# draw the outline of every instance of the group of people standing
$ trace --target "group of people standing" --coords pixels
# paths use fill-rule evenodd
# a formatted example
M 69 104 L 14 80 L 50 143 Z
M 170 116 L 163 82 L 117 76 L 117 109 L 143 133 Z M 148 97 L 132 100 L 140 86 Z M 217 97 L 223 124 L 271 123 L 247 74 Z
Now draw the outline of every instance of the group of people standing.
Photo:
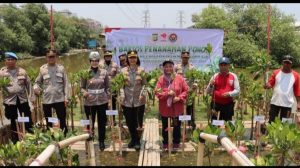
M 124 86 L 120 91 L 120 101 L 131 138 L 131 140 L 128 144 L 128 148 L 140 149 L 140 137 L 137 131 L 143 127 L 143 120 L 147 95 L 145 87 L 147 81 L 142 74 L 146 71 L 140 65 L 140 60 L 137 51 L 129 51 L 125 54 L 119 56 L 120 61 L 119 65 L 112 60 L 113 53 L 109 50 L 105 50 L 103 55 L 104 59 L 100 62 L 100 54 L 96 51 L 90 52 L 88 58 L 90 65 L 88 71 L 91 76 L 87 79 L 81 79 L 80 87 L 84 98 L 84 108 L 87 119 L 92 118 L 92 124 L 89 128 L 94 135 L 95 121 L 97 115 L 99 148 L 102 152 L 105 148 L 105 128 L 107 121 L 106 110 L 111 109 L 116 109 L 116 104 L 117 98 L 116 93 L 112 93 L 110 88 L 111 80 L 119 73 L 123 74 L 126 80 Z M 66 135 L 68 131 L 66 124 L 66 107 L 70 98 L 68 79 L 67 74 L 64 67 L 57 63 L 57 55 L 55 50 L 48 50 L 46 57 L 47 63 L 41 66 L 39 74 L 32 87 L 31 82 L 25 70 L 15 65 L 18 59 L 17 54 L 10 52 L 5 52 L 5 65 L 0 71 L 0 77 L 8 77 L 12 80 L 3 90 L 5 113 L 6 118 L 11 119 L 12 141 L 15 143 L 18 139 L 16 125 L 16 120 L 19 113 L 29 117 L 29 122 L 25 123 L 27 132 L 32 132 L 32 121 L 29 103 L 36 104 L 36 95 L 42 95 L 42 101 L 44 114 L 47 124 L 47 128 L 52 127 L 52 123 L 48 122 L 48 118 L 52 116 L 52 109 L 54 109 L 58 118 L 60 127 Z M 173 148 L 179 148 L 181 133 L 179 116 L 186 110 L 187 114 L 191 116 L 190 126 L 195 129 L 195 117 L 194 104 L 184 107 L 187 99 L 189 89 L 196 91 L 198 87 L 196 83 L 189 82 L 185 77 L 186 71 L 195 68 L 189 61 L 190 54 L 187 50 L 181 53 L 181 63 L 175 65 L 172 60 L 166 60 L 162 62 L 163 73 L 159 78 L 155 90 L 155 94 L 159 101 L 159 112 L 161 117 L 162 123 L 163 149 L 168 147 L 168 127 L 168 118 L 172 118 L 173 132 Z M 300 101 L 299 74 L 291 68 L 293 61 L 291 56 L 284 56 L 282 63 L 283 67 L 274 71 L 271 77 L 264 87 L 267 89 L 274 87 L 273 96 L 271 100 L 271 107 L 270 111 L 269 122 L 272 122 L 281 110 L 281 117 L 287 117 L 289 112 L 294 102 L 294 95 L 297 99 L 297 109 L 300 109 Z M 239 81 L 236 74 L 229 71 L 230 65 L 230 60 L 226 57 L 221 57 L 219 61 L 219 71 L 211 77 L 206 89 L 207 93 L 212 95 L 211 108 L 220 112 L 220 116 L 219 120 L 231 121 L 234 114 L 234 97 L 238 95 L 240 91 Z M 216 119 L 216 115 L 213 115 L 211 119 Z

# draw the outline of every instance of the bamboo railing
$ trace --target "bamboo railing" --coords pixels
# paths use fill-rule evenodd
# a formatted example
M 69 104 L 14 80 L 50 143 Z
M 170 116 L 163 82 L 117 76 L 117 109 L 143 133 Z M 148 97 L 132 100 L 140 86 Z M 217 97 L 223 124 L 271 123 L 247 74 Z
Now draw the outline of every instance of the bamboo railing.
M 93 143 L 91 140 L 91 138 L 90 134 L 83 134 L 81 135 L 69 138 L 64 140 L 50 145 L 28 166 L 41 166 L 45 164 L 46 162 L 56 150 L 64 148 L 78 141 L 80 141 L 85 140 L 90 142 L 88 144 L 88 148 L 90 149 L 90 155 L 89 153 L 90 159 L 90 165 L 92 166 L 96 166 L 95 159 L 95 153 Z
M 226 150 L 232 157 L 233 158 L 235 163 L 240 166 L 256 166 L 236 147 L 227 137 L 214 135 L 204 133 L 200 133 L 198 148 L 197 165 L 198 166 L 203 166 L 204 148 L 205 141 L 208 141 L 214 143 L 218 143 L 223 146 Z

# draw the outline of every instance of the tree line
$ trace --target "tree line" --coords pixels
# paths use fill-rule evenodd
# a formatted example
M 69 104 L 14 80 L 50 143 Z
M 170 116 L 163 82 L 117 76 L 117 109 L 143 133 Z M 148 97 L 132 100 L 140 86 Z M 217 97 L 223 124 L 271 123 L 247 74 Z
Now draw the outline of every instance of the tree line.
M 199 13 L 192 16 L 192 20 L 194 24 L 194 28 L 209 28 L 224 29 L 225 34 L 224 37 L 224 44 L 223 53 L 231 59 L 236 66 L 249 66 L 253 64 L 256 54 L 262 52 L 266 53 L 267 45 L 267 32 L 268 10 L 269 4 L 265 3 L 248 3 L 250 4 L 242 3 L 226 3 L 221 6 L 218 6 L 211 4 Z M 275 63 L 281 63 L 282 57 L 287 54 L 292 55 L 295 59 L 294 65 L 299 66 L 300 64 L 300 37 L 299 32 L 296 32 L 294 24 L 295 20 L 294 16 L 285 14 L 276 7 L 272 6 L 270 21 L 271 28 L 270 39 L 270 56 Z
M 30 55 L 37 56 L 44 55 L 49 47 L 50 49 L 50 12 L 44 4 L 40 3 L 27 3 L 20 7 L 13 4 L 3 5 L 0 9 L 0 52 L 10 51 L 24 53 L 29 53 Z M 71 48 L 85 48 L 89 39 L 99 38 L 98 34 L 102 31 L 101 25 L 95 29 L 89 28 L 88 19 L 80 18 L 73 16 L 66 16 L 58 12 L 53 12 L 55 45 L 55 49 L 62 53 L 68 52 Z

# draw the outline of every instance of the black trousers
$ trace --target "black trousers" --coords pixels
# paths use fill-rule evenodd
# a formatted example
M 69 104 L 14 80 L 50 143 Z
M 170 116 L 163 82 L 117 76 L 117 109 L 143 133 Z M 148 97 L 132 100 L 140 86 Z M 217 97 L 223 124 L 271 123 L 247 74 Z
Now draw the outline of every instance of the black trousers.
M 25 117 L 29 117 L 29 122 L 26 122 L 25 125 L 25 130 L 30 133 L 34 133 L 33 132 L 31 129 L 33 124 L 31 114 L 30 108 L 28 102 L 23 103 L 21 104 L 19 99 L 17 96 L 17 101 L 16 105 L 12 105 L 4 104 L 5 108 L 5 116 L 6 118 L 11 120 L 11 127 L 10 125 L 11 133 L 11 139 L 13 143 L 15 143 L 19 140 L 18 137 L 17 130 L 17 126 L 16 122 L 18 115 L 18 109 L 22 117 L 23 112 Z
M 43 104 L 43 109 L 47 125 L 47 129 L 48 128 L 53 126 L 51 122 L 48 122 L 48 117 L 52 117 L 52 108 L 56 109 L 55 110 L 60 123 L 60 127 L 64 132 L 65 136 L 67 135 L 68 129 L 66 125 L 66 110 L 65 103 L 63 102 L 59 102 L 57 103 L 47 104 Z
M 192 105 L 186 106 L 186 109 L 187 115 L 191 115 L 191 119 L 192 120 L 188 121 L 188 125 L 192 126 L 193 125 L 195 124 L 195 118 L 194 113 L 193 109 L 194 111 L 193 107 L 193 103 Z
M 112 97 L 112 110 L 116 110 L 116 103 L 117 95 L 113 94 Z M 115 115 L 113 115 L 113 120 L 115 123 Z
M 180 143 L 181 133 L 181 120 L 180 122 L 179 117 L 172 117 L 171 119 L 172 125 L 170 126 L 173 126 L 173 144 L 178 144 Z M 162 124 L 162 132 L 163 140 L 163 144 L 168 144 L 168 130 L 167 132 L 168 124 L 168 117 L 165 117 L 161 116 Z
M 281 111 L 280 114 L 280 120 L 282 120 L 282 118 L 287 118 L 292 109 L 293 108 L 278 106 L 272 104 L 270 105 L 269 118 L 269 123 L 273 122 L 278 115 L 279 113 L 279 111 Z
M 84 106 L 85 111 L 87 119 L 90 119 L 90 114 L 92 117 L 92 130 L 94 133 L 94 127 L 96 115 L 97 114 L 98 132 L 99 142 L 104 142 L 105 138 L 105 136 L 106 128 L 105 128 L 107 120 L 106 111 L 108 108 L 108 103 L 102 105 L 88 106 Z M 91 127 L 87 126 L 88 129 Z
M 232 120 L 232 116 L 234 115 L 234 102 L 230 102 L 230 103 L 224 105 L 222 104 L 211 102 L 211 108 L 215 110 L 216 111 L 220 111 L 220 116 L 219 120 L 223 120 L 228 121 Z M 212 120 L 216 120 L 218 116 L 214 115 L 212 116 Z
M 143 120 L 145 109 L 145 105 L 141 105 L 143 106 L 135 107 L 128 107 L 122 106 L 123 110 L 123 113 L 125 117 L 126 123 L 128 127 L 131 137 L 131 141 L 134 142 L 139 142 L 140 140 L 138 136 L 138 134 L 137 130 L 138 126 L 142 128 L 143 126 Z

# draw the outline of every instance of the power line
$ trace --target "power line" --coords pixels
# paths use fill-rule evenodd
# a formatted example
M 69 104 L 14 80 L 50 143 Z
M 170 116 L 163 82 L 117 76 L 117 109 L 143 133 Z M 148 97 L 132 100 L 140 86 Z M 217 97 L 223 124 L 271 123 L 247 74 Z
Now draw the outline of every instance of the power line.
M 140 16 L 141 15 L 140 11 L 137 10 L 134 6 L 135 5 L 131 5 L 131 6 L 135 13 L 136 13 Z M 130 2 L 129 4 L 131 4 Z
M 150 14 L 148 9 L 146 10 L 144 10 L 143 13 L 144 14 L 142 22 L 143 20 L 144 23 L 144 28 L 148 28 L 147 27 L 149 28 L 150 26 Z
M 132 15 L 134 18 L 138 18 L 136 16 L 138 15 L 139 18 L 140 14 L 132 11 L 132 7 L 131 9 L 127 4 L 124 4 L 128 10 Z
M 182 10 L 178 11 L 179 16 L 178 17 L 179 20 L 175 23 L 178 23 L 179 21 L 179 27 L 182 28 L 183 27 L 183 23 L 185 23 L 184 18 L 184 12 L 185 11 Z
M 118 7 L 124 15 L 131 21 L 135 24 L 137 24 L 135 21 L 135 20 L 128 16 L 126 12 L 120 7 L 118 3 L 117 4 Z

